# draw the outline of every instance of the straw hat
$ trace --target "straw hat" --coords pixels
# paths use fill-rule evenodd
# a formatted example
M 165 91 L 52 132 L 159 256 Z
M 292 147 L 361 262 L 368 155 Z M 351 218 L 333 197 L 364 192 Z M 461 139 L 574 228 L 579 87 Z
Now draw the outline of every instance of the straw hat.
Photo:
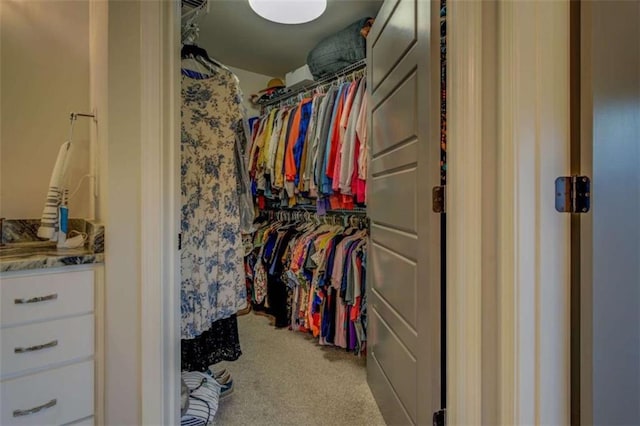
M 269 92 L 274 90 L 277 89 L 285 87 L 285 84 L 282 79 L 278 78 L 273 78 L 268 82 L 267 87 L 259 92 L 260 93 Z
M 280 94 L 285 91 L 286 86 L 282 79 L 276 78 L 272 78 L 268 83 L 266 88 L 260 91 L 256 94 L 250 95 L 250 101 L 257 105 L 264 101 L 269 99 Z

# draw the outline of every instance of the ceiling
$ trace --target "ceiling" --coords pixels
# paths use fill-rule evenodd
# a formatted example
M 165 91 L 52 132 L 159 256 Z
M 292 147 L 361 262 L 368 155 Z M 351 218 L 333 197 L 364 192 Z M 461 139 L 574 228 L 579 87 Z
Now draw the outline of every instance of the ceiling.
M 199 19 L 200 30 L 198 44 L 206 49 L 211 57 L 227 65 L 271 76 L 284 76 L 286 72 L 291 71 L 305 64 L 308 52 L 322 39 L 342 29 L 361 18 L 370 16 L 375 17 L 384 0 L 329 0 L 325 13 L 319 18 L 309 23 L 297 25 L 278 24 L 265 20 L 254 13 L 246 0 L 210 0 L 210 12 Z

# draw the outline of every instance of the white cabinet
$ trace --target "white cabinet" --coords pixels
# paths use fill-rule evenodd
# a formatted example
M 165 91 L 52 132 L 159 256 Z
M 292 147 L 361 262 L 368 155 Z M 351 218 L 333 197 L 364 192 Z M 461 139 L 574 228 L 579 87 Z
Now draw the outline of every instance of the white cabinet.
M 96 360 L 101 359 L 96 352 L 96 323 L 96 274 L 102 270 L 97 266 L 21 272 L 0 273 L 0 399 L 0 425 L 59 425 L 71 423 L 93 424 L 96 413 L 96 386 Z
M 28 375 L 9 380 L 2 381 L 0 386 L 2 397 L 2 411 L 0 422 L 3 426 L 16 425 L 63 425 L 92 415 L 94 410 L 93 390 L 94 382 L 94 366 L 93 359 L 61 367 L 46 370 L 37 374 Z
M 0 324 L 3 328 L 23 323 L 48 320 L 60 317 L 93 312 L 94 308 L 94 269 L 66 272 L 48 273 L 44 272 L 27 274 L 23 273 L 3 273 L 0 277 L 0 302 L 1 306 L 0 317 Z

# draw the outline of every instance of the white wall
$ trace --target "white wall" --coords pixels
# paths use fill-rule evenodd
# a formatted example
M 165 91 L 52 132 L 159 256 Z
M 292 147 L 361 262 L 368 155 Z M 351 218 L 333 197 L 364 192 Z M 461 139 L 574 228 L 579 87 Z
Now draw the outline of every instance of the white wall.
M 0 4 L 0 189 L 0 216 L 10 218 L 40 218 L 43 209 L 49 181 L 59 147 L 68 137 L 70 112 L 89 112 L 89 3 L 84 1 L 2 0 Z M 75 127 L 73 141 L 74 152 L 70 172 L 71 191 L 75 188 L 81 177 L 89 173 L 89 120 L 81 118 Z M 86 179 L 76 197 L 70 201 L 70 214 L 74 217 L 88 217 L 90 213 L 89 196 L 89 180 Z
M 273 77 L 233 67 L 228 67 L 238 78 L 240 82 L 240 86 L 244 96 L 243 99 L 243 103 L 247 109 L 248 117 L 256 116 L 260 114 L 260 108 L 252 104 L 249 99 L 252 94 L 255 94 L 266 88 L 268 83 Z

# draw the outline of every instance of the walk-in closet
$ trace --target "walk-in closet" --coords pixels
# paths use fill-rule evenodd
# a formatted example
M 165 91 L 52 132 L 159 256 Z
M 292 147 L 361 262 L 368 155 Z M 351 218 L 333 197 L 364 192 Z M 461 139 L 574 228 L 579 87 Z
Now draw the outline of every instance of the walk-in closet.
M 441 419 L 445 408 L 444 353 L 444 187 L 446 179 L 446 3 L 411 0 L 182 0 L 181 44 L 180 255 L 182 425 L 339 424 L 344 425 L 422 424 Z

